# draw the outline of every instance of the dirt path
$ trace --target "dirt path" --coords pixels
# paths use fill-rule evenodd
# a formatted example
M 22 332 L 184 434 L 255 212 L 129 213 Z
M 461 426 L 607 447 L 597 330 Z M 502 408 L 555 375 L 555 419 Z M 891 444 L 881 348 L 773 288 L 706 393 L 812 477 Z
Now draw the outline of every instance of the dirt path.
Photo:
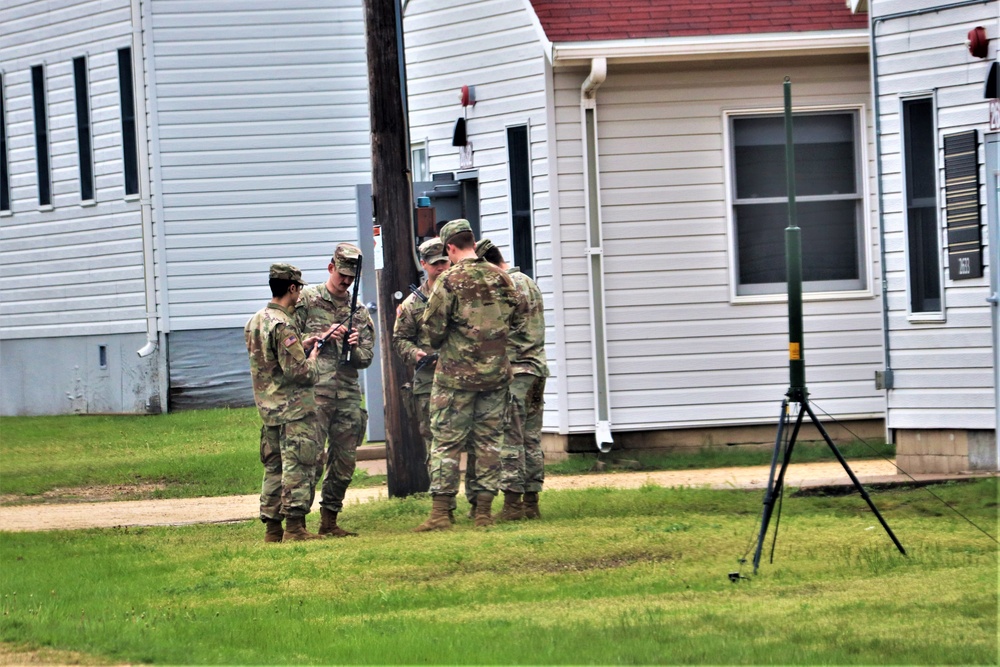
M 127 526 L 155 526 L 229 522 L 250 520 L 258 516 L 258 495 L 244 495 L 227 497 L 53 504 L 0 507 L 0 531 L 18 532 Z M 765 489 L 770 466 L 753 466 L 702 470 L 617 473 L 570 476 L 551 476 L 546 482 L 546 489 L 578 489 L 594 487 L 636 488 L 649 484 L 668 487 L 683 486 L 722 488 Z M 788 486 L 800 488 L 851 484 L 848 476 L 837 462 L 791 464 L 785 480 Z M 900 483 L 910 479 L 897 474 L 893 463 L 881 460 L 858 460 L 849 463 L 862 484 Z M 348 490 L 345 504 L 366 502 L 388 498 L 387 489 L 383 486 Z M 968 478 L 968 475 L 913 475 L 919 481 Z

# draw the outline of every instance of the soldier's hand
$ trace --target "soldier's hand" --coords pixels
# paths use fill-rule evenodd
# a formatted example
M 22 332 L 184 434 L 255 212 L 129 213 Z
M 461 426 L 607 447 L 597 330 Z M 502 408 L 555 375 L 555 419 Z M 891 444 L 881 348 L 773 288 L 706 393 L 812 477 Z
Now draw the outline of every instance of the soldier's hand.
M 321 349 L 318 345 L 314 345 L 308 354 L 308 360 L 313 360 L 317 359 L 321 351 Z
M 427 353 L 422 350 L 417 350 L 415 357 L 415 361 L 419 362 L 422 359 L 426 356 L 427 356 Z
M 359 331 L 355 329 L 355 330 L 351 332 L 350 336 L 348 338 L 348 344 L 351 346 L 357 346 L 359 341 Z
M 343 325 L 338 324 L 332 326 L 327 332 L 331 338 L 339 342 L 343 339 L 346 329 Z

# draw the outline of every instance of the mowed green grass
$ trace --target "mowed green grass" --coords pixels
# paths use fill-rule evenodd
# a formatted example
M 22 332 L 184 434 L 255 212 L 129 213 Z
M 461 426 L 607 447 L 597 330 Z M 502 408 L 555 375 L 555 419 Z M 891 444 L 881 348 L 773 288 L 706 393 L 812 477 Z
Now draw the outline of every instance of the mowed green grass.
M 0 476 L 0 494 L 23 496 L 37 495 L 57 489 L 75 489 L 94 486 L 126 486 L 122 497 L 169 498 L 232 495 L 259 493 L 263 469 L 259 460 L 260 420 L 256 407 L 181 412 L 152 416 L 92 416 L 0 417 L 0 455 L 4 459 Z M 364 471 L 358 470 L 354 485 L 384 482 L 384 478 L 370 480 Z
M 354 539 L 264 545 L 261 523 L 0 535 L 0 640 L 24 647 L 51 647 L 129 663 L 214 664 L 997 664 L 997 545 L 920 488 L 877 491 L 872 497 L 910 554 L 900 556 L 860 497 L 785 497 L 774 564 L 764 562 L 758 575 L 733 585 L 727 573 L 752 569 L 737 562 L 755 540 L 762 493 L 646 487 L 638 490 L 553 491 L 542 494 L 543 519 L 477 530 L 463 517 L 453 531 L 425 534 L 409 532 L 429 513 L 428 498 L 395 499 L 347 507 L 342 522 L 362 535 Z M 933 486 L 933 491 L 983 527 L 996 531 L 997 479 Z
M 119 499 L 199 497 L 259 493 L 262 470 L 259 460 L 260 419 L 255 407 L 181 412 L 154 416 L 100 416 L 0 417 L 0 456 L 4 462 L 0 474 L 0 494 L 24 498 L 52 492 L 60 499 L 72 500 L 84 487 L 115 487 Z M 719 447 L 664 453 L 613 452 L 601 458 L 609 463 L 621 457 L 638 461 L 642 470 L 681 469 L 770 464 L 771 448 L 747 447 Z M 548 474 L 584 474 L 593 470 L 597 456 L 578 456 L 546 467 Z M 846 457 L 894 456 L 892 444 L 854 442 L 840 448 Z M 834 459 L 825 444 L 802 442 L 797 444 L 793 459 L 798 462 Z M 352 483 L 353 487 L 385 484 L 385 476 L 371 476 L 359 468 Z

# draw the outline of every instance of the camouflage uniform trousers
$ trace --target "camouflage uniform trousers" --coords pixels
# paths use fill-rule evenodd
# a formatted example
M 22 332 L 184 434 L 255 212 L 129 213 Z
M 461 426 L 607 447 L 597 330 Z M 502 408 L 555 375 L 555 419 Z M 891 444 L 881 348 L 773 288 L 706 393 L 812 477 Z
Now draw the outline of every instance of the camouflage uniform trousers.
M 429 475 L 431 470 L 431 451 L 433 440 L 430 424 L 430 393 L 414 394 L 412 398 L 417 416 L 419 433 L 425 444 L 427 455 L 426 461 Z M 470 504 L 475 504 L 477 493 L 484 490 L 478 482 L 475 475 L 475 455 L 468 441 L 465 446 L 467 457 L 465 476 L 465 494 Z M 449 508 L 454 510 L 458 507 L 453 497 Z
M 356 465 L 357 449 L 362 443 L 367 426 L 368 414 L 361 406 L 361 393 L 357 390 L 346 397 L 334 398 L 317 395 L 316 400 L 318 408 L 316 418 L 320 442 L 325 443 L 327 448 L 325 454 L 318 463 L 316 471 L 317 478 L 325 470 L 322 485 L 320 506 L 334 512 L 341 512 L 346 491 L 352 480 Z
M 460 453 L 468 444 L 475 454 L 475 476 L 480 490 L 496 495 L 500 478 L 500 451 L 508 401 L 508 387 L 485 391 L 471 391 L 443 388 L 435 384 L 430 397 L 430 415 L 433 444 L 430 459 L 430 492 L 435 495 L 456 496 L 459 486 Z
M 544 459 L 541 447 L 541 433 L 544 399 L 545 378 L 529 374 L 516 374 L 510 386 L 510 413 L 501 450 L 501 489 L 517 493 L 541 492 L 544 480 Z
M 322 447 L 317 436 L 314 422 L 310 417 L 275 426 L 261 426 L 260 457 L 265 469 L 260 500 L 260 516 L 262 520 L 279 520 L 283 518 L 304 516 L 309 513 L 315 493 L 316 467 L 322 456 Z

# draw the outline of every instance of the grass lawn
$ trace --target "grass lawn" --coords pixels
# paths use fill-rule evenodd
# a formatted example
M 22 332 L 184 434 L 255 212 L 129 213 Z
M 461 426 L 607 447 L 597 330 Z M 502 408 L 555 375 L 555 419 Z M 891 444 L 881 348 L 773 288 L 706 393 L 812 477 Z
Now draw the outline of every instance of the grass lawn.
M 763 563 L 759 575 L 733 585 L 727 577 L 755 539 L 762 493 L 647 487 L 637 490 L 550 491 L 543 494 L 543 519 L 475 530 L 465 518 L 450 532 L 427 534 L 409 532 L 430 510 L 427 497 L 380 501 L 347 508 L 344 524 L 362 534 L 356 539 L 264 545 L 261 523 L 0 535 L 0 640 L 18 648 L 72 651 L 110 661 L 185 664 L 610 664 L 696 663 L 735 664 L 997 664 L 997 545 L 920 489 L 880 490 L 873 498 L 910 554 L 899 555 L 860 497 L 787 496 L 784 503 L 774 564 Z M 997 479 L 934 486 L 934 491 L 991 532 L 997 526 Z
M 0 495 L 22 497 L 48 494 L 64 500 L 85 495 L 80 489 L 91 487 L 110 487 L 111 495 L 120 499 L 193 497 L 259 493 L 262 472 L 258 450 L 260 422 L 256 408 L 245 408 L 179 412 L 155 416 L 96 416 L 0 417 L 0 454 L 4 463 L 0 479 Z M 611 462 L 620 456 L 637 461 L 644 470 L 699 468 L 770 464 L 771 448 L 721 447 L 696 451 L 659 454 L 610 453 L 602 458 Z M 593 471 L 597 456 L 581 456 L 547 466 L 547 474 L 581 474 Z M 877 442 L 873 449 L 861 443 L 851 443 L 841 449 L 848 458 L 894 455 L 892 446 Z M 833 459 L 826 446 L 803 442 L 796 445 L 795 462 Z M 384 484 L 385 476 L 371 476 L 359 468 L 352 485 L 356 487 Z
M 57 489 L 69 489 L 68 497 L 81 487 L 100 486 L 123 487 L 122 499 L 195 497 L 259 493 L 262 468 L 259 458 L 260 419 L 256 407 L 180 412 L 154 416 L 92 416 L 0 417 L 0 455 L 4 460 L 0 484 L 0 495 L 37 495 Z M 369 477 L 365 471 L 357 470 L 354 486 L 385 483 L 384 477 Z

